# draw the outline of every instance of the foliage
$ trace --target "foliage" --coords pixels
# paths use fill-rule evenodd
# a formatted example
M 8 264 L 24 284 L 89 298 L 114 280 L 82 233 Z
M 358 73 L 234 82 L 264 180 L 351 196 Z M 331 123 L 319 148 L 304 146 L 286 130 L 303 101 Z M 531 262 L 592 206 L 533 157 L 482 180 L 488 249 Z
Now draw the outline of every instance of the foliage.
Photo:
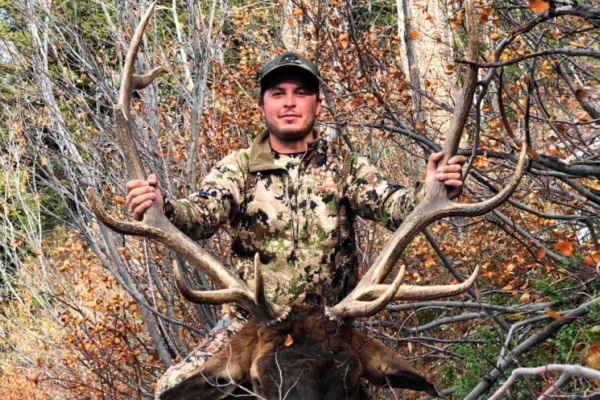
M 256 79 L 263 63 L 285 48 L 297 50 L 317 62 L 326 83 L 320 128 L 370 158 L 387 175 L 408 186 L 422 177 L 425 158 L 440 148 L 467 64 L 479 65 L 482 85 L 459 151 L 470 158 L 462 201 L 473 202 L 494 195 L 512 174 L 521 139 L 528 143 L 531 166 L 511 201 L 486 216 L 470 220 L 456 218 L 438 223 L 413 242 L 403 258 L 408 270 L 406 281 L 415 284 L 442 284 L 464 276 L 478 264 L 483 266 L 477 289 L 452 302 L 395 305 L 363 326 L 397 348 L 444 387 L 454 387 L 456 398 L 483 398 L 517 366 L 584 362 L 583 351 L 595 351 L 592 326 L 599 320 L 598 298 L 600 177 L 598 162 L 598 49 L 600 10 L 599 2 L 545 2 L 477 1 L 482 59 L 465 61 L 462 2 L 451 0 L 448 4 L 407 2 L 402 11 L 383 1 L 237 1 L 160 3 L 145 37 L 136 67 L 141 72 L 163 64 L 169 72 L 136 96 L 133 107 L 145 164 L 158 175 L 163 190 L 174 198 L 191 193 L 206 172 L 231 150 L 247 146 L 263 126 L 258 108 Z M 0 396 L 38 398 L 151 398 L 155 380 L 166 367 L 184 357 L 214 322 L 214 310 L 194 306 L 180 299 L 171 280 L 172 254 L 152 241 L 117 236 L 95 222 L 83 193 L 88 186 L 98 189 L 117 215 L 124 215 L 123 156 L 115 142 L 112 116 L 124 54 L 145 2 L 68 0 L 64 2 L 0 1 L 0 93 L 1 219 Z M 361 259 L 367 266 L 390 235 L 383 228 L 358 220 Z M 548 375 L 521 380 L 511 393 L 514 398 L 537 398 L 556 378 Z M 226 262 L 230 243 L 228 228 L 203 245 Z M 599 392 L 597 384 L 581 378 L 558 389 L 564 394 Z M 385 388 L 376 395 L 383 398 L 395 396 Z M 197 286 L 208 285 L 203 276 L 195 276 Z

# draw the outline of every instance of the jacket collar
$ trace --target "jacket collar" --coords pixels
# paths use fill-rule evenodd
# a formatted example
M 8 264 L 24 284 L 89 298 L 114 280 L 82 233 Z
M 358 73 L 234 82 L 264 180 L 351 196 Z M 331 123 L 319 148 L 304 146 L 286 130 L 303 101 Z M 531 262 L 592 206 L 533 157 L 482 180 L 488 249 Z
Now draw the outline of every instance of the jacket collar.
M 249 172 L 253 173 L 277 169 L 281 169 L 281 167 L 275 165 L 274 162 L 273 153 L 269 141 L 269 132 L 266 128 L 255 138 L 250 148 L 249 167 Z M 317 148 L 320 147 L 320 142 L 322 141 L 320 133 L 315 127 L 312 132 L 315 139 L 308 144 L 307 154 L 304 160 L 307 160 L 311 158 Z

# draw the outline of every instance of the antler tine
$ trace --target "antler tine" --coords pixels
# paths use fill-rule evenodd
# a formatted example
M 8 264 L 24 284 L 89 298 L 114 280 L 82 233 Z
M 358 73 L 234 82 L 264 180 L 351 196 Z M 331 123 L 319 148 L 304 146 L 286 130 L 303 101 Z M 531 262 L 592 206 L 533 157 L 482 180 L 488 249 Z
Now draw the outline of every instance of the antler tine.
M 382 284 L 366 286 L 352 296 L 348 296 L 335 306 L 326 310 L 326 314 L 329 318 L 337 320 L 344 318 L 369 317 L 375 314 L 385 307 L 391 301 L 428 300 L 457 295 L 463 293 L 473 285 L 481 268 L 478 264 L 475 269 L 467 280 L 461 283 L 448 285 L 433 285 L 427 286 L 405 285 L 400 285 L 400 280 L 397 278 L 404 275 L 405 267 L 401 267 L 400 271 L 393 284 Z
M 157 240 L 182 256 L 192 265 L 205 273 L 220 290 L 200 292 L 189 289 L 179 264 L 175 265 L 174 272 L 178 286 L 184 296 L 192 301 L 210 304 L 233 303 L 238 304 L 246 309 L 262 321 L 278 320 L 287 310 L 254 293 L 245 282 L 237 277 L 195 242 L 176 228 L 166 217 L 156 204 L 145 212 L 143 221 L 124 221 L 116 218 L 107 212 L 96 198 L 92 188 L 88 188 L 86 194 L 91 207 L 97 218 L 110 228 L 122 234 L 141 236 Z M 143 76 L 133 76 L 134 63 L 143 34 L 155 7 L 153 2 L 138 24 L 129 47 L 122 75 L 119 96 L 119 103 L 115 107 L 115 121 L 118 139 L 125 156 L 128 171 L 133 179 L 145 179 L 147 175 L 135 144 L 130 116 L 130 106 L 133 90 L 139 90 L 150 84 L 165 69 L 160 67 Z
M 353 291 L 354 296 L 348 296 L 332 308 L 326 308 L 326 315 L 332 319 L 336 319 L 358 317 L 368 317 L 374 315 L 382 309 L 391 301 L 396 297 L 396 293 L 402 288 L 401 283 L 404 277 L 405 271 L 405 267 L 401 266 L 400 270 L 397 275 L 392 284 L 388 285 L 367 286 L 355 293 Z M 373 292 L 377 294 L 372 296 Z
M 410 242 L 419 232 L 434 221 L 451 216 L 476 216 L 484 214 L 505 201 L 516 188 L 524 172 L 527 159 L 526 148 L 524 143 L 518 164 L 511 182 L 499 193 L 490 199 L 478 204 L 461 204 L 450 201 L 447 196 L 447 189 L 443 183 L 437 181 L 424 198 L 406 218 L 352 292 L 338 304 L 326 309 L 326 314 L 333 319 L 371 315 L 382 309 L 387 304 L 381 300 L 377 308 L 372 300 L 368 304 L 365 300 L 380 295 L 386 298 L 391 285 L 381 285 Z M 478 69 L 476 65 L 468 65 L 464 88 L 459 97 L 443 148 L 445 155 L 440 164 L 444 164 L 457 150 L 463 130 L 467 122 L 477 84 Z M 466 291 L 473 283 L 477 275 L 478 268 L 464 284 L 432 287 L 438 294 L 427 291 L 417 291 L 410 286 L 400 286 L 393 298 L 402 300 L 409 293 L 417 299 L 427 299 L 451 296 Z M 465 2 L 466 13 L 465 14 L 469 46 L 469 56 L 473 59 L 478 59 L 478 39 L 476 31 L 476 15 L 471 0 Z

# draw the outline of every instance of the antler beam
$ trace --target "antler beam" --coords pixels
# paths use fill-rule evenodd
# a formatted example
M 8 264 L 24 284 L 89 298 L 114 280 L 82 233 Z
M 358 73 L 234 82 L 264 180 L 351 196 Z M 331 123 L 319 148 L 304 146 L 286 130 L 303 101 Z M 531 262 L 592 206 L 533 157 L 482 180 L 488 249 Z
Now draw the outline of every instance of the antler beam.
M 484 202 L 475 204 L 460 204 L 449 201 L 445 184 L 436 181 L 434 187 L 406 218 L 353 291 L 337 305 L 326 309 L 326 314 L 332 319 L 339 319 L 349 317 L 364 317 L 372 315 L 384 308 L 387 303 L 378 298 L 389 298 L 389 289 L 397 286 L 396 281 L 391 285 L 383 285 L 384 281 L 410 242 L 419 232 L 430 224 L 440 219 L 453 216 L 477 216 L 487 213 L 508 199 L 517 186 L 524 172 L 527 159 L 527 149 L 525 143 L 523 143 L 519 161 L 511 182 L 501 192 Z M 459 98 L 443 147 L 445 155 L 440 164 L 444 165 L 456 152 L 473 103 L 478 77 L 478 68 L 474 63 L 467 66 L 465 84 Z M 474 282 L 479 270 L 477 267 L 468 280 L 458 285 L 453 285 L 422 287 L 405 285 L 399 286 L 392 298 L 398 300 L 439 298 L 458 294 L 467 290 Z M 472 1 L 465 1 L 465 20 L 469 45 L 469 57 L 473 60 L 479 58 L 478 50 L 479 44 L 476 26 L 477 20 Z
M 246 283 L 233 274 L 195 242 L 176 228 L 155 204 L 144 213 L 143 222 L 120 220 L 108 213 L 96 198 L 91 186 L 86 192 L 92 210 L 100 221 L 112 229 L 122 234 L 141 236 L 157 240 L 182 256 L 192 265 L 205 273 L 220 290 L 208 291 L 194 291 L 189 287 L 179 264 L 175 263 L 174 272 L 179 290 L 188 300 L 200 303 L 211 304 L 234 303 L 243 307 L 261 321 L 266 322 L 281 319 L 287 312 L 287 308 L 275 304 L 267 300 L 263 294 L 253 292 Z M 167 71 L 162 66 L 143 76 L 133 76 L 134 65 L 141 39 L 155 7 L 154 2 L 145 13 L 136 29 L 129 47 L 123 70 L 119 95 L 119 102 L 115 107 L 115 120 L 118 138 L 121 148 L 124 152 L 128 170 L 132 179 L 146 179 L 147 175 L 135 144 L 130 112 L 133 91 L 145 88 L 161 73 Z

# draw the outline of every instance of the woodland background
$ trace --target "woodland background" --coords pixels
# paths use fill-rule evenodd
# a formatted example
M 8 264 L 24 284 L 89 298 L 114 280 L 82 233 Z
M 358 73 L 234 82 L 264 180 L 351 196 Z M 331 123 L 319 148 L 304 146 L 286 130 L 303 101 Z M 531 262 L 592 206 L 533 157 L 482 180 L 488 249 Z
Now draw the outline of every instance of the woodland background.
M 374 0 L 241 0 L 159 1 L 136 63 L 140 73 L 161 65 L 169 71 L 135 98 L 134 106 L 141 135 L 137 138 L 148 167 L 158 174 L 163 189 L 173 198 L 189 194 L 215 162 L 236 148 L 248 146 L 262 124 L 257 104 L 257 77 L 263 63 L 285 49 L 295 50 L 316 61 L 327 84 L 320 128 L 371 159 L 387 176 L 409 186 L 422 177 L 427 156 L 440 148 L 467 61 L 481 64 L 481 84 L 459 152 L 469 157 L 463 202 L 473 202 L 493 195 L 512 174 L 521 140 L 528 144 L 531 165 L 510 201 L 486 216 L 474 219 L 456 218 L 437 223 L 415 239 L 403 257 L 411 284 L 439 284 L 462 280 L 478 264 L 483 267 L 476 287 L 457 299 L 391 305 L 381 315 L 362 322 L 363 328 L 387 342 L 456 399 L 499 398 L 600 398 L 600 136 L 600 1 L 476 0 L 481 41 L 480 60 L 464 60 L 463 8 L 460 1 Z M 0 0 L 0 398 L 8 399 L 151 399 L 155 381 L 167 367 L 188 353 L 214 323 L 217 310 L 192 304 L 180 298 L 171 277 L 172 253 L 152 240 L 118 236 L 96 222 L 83 193 L 92 185 L 119 216 L 125 216 L 123 156 L 115 142 L 113 116 L 122 64 L 133 29 L 149 3 L 144 0 Z M 389 233 L 384 228 L 358 220 L 362 264 L 369 265 Z M 230 235 L 226 228 L 204 246 L 226 263 Z M 373 399 L 418 398 L 417 394 L 383 389 L 373 393 Z M 195 286 L 210 285 L 201 275 L 194 275 Z

